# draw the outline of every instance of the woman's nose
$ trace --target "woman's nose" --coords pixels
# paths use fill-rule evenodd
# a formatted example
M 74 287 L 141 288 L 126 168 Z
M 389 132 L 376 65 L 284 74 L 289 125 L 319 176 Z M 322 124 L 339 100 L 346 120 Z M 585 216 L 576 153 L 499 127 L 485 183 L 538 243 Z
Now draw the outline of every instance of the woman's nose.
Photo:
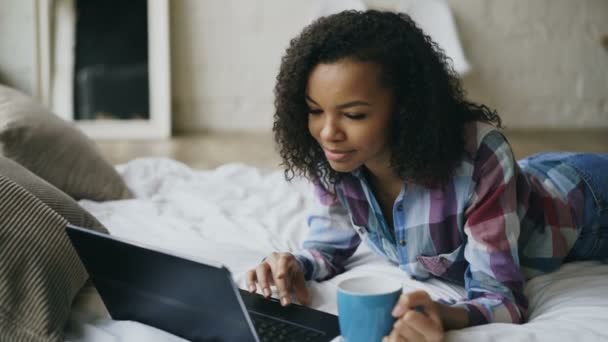
M 325 121 L 321 131 L 321 139 L 329 141 L 339 141 L 344 139 L 345 135 L 339 124 L 336 119 L 332 118 L 325 119 Z

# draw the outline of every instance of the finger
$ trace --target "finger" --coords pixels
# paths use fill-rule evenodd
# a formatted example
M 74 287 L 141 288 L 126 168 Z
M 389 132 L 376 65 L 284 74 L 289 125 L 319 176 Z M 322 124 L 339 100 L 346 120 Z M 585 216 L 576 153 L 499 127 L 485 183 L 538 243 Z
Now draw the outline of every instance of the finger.
M 382 342 L 392 342 L 396 341 L 401 342 L 408 342 L 408 340 L 406 340 L 397 335 L 393 337 L 391 337 L 390 335 L 388 336 L 383 337 Z
M 436 326 L 441 328 L 442 329 L 443 329 L 443 325 L 438 309 L 438 305 L 440 304 L 433 302 L 430 303 L 425 309 L 425 310 L 422 314 L 427 316 Z
M 291 270 L 292 286 L 293 291 L 296 298 L 301 304 L 305 305 L 309 305 L 311 301 L 309 292 L 306 283 L 305 279 L 304 274 L 301 270 L 299 264 L 295 261 L 290 266 Z
M 402 294 L 394 308 L 392 313 L 394 317 L 399 317 L 409 310 L 412 310 L 421 305 L 424 310 L 426 307 L 432 300 L 426 291 L 414 291 L 412 292 Z
M 404 294 L 401 296 L 392 313 L 394 317 L 398 317 L 403 316 L 407 311 L 414 310 L 425 315 L 431 319 L 437 326 L 441 327 L 442 325 L 438 310 L 438 304 L 434 302 L 426 291 L 416 291 Z
M 262 290 L 263 295 L 267 298 L 271 296 L 272 292 L 270 288 L 271 285 L 270 280 L 272 277 L 272 273 L 270 265 L 266 262 L 261 263 L 256 269 L 256 276 L 259 284 Z
M 409 322 L 399 319 L 394 323 L 393 329 L 398 335 L 401 340 L 410 341 L 426 341 L 426 336 L 422 334 L 417 330 L 410 326 Z
M 439 312 L 439 304 L 433 301 L 430 296 L 426 291 L 417 291 L 412 298 L 412 302 L 409 304 L 415 308 L 422 308 L 416 311 L 429 318 L 434 322 L 437 327 L 442 327 L 442 323 L 441 318 Z
M 394 327 L 389 335 L 390 336 L 385 337 L 385 339 L 389 342 L 407 342 L 408 340 L 404 337 L 401 336 L 399 331 L 396 329 Z
M 419 335 L 423 336 L 426 340 L 431 341 L 440 341 L 443 335 L 443 331 L 440 325 L 437 325 L 434 321 L 424 314 L 416 311 L 408 311 L 400 320 L 403 330 L 410 330 L 416 331 Z M 413 334 L 412 331 L 409 332 Z
M 287 254 L 281 254 L 278 259 L 277 265 L 277 269 L 273 272 L 274 276 L 274 280 L 278 290 L 281 304 L 285 306 L 290 304 L 291 302 L 290 294 L 292 282 L 291 276 L 291 272 L 289 272 L 289 268 L 290 256 Z
M 249 291 L 252 293 L 256 292 L 257 288 L 256 283 L 257 279 L 255 270 L 251 270 L 247 272 L 246 277 L 246 283 Z
M 414 309 L 417 306 L 424 305 L 431 301 L 430 297 L 426 291 L 412 291 L 414 292 L 405 293 L 401 295 L 397 303 L 394 308 L 393 312 L 393 316 L 398 317 L 402 316 L 406 311 Z

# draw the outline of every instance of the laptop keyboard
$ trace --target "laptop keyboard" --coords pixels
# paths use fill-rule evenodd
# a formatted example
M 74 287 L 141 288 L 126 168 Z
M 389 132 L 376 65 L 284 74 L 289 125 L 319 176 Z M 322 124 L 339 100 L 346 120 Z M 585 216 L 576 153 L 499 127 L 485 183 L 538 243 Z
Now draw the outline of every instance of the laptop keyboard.
M 249 311 L 250 316 L 256 329 L 261 342 L 290 341 L 296 342 L 305 341 L 315 341 L 324 336 L 321 332 L 272 318 L 255 312 Z

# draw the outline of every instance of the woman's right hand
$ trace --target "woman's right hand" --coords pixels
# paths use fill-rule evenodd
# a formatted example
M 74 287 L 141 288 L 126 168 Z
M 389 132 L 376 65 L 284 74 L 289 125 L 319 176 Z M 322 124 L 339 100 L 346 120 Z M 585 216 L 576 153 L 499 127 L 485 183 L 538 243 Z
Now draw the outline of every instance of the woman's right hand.
M 272 295 L 271 285 L 275 285 L 278 291 L 281 303 L 284 307 L 292 302 L 292 295 L 299 302 L 304 305 L 310 304 L 310 299 L 303 272 L 300 268 L 300 264 L 292 253 L 280 253 L 274 252 L 255 268 L 247 272 L 246 279 L 249 292 L 256 293 L 258 283 L 263 294 L 267 299 Z

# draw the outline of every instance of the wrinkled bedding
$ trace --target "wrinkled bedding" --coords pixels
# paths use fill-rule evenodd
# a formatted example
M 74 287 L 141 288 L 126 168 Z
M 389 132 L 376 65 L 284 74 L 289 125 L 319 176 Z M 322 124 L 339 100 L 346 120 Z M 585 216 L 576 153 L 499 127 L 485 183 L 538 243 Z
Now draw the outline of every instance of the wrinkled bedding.
M 179 253 L 221 262 L 231 270 L 237 284 L 244 289 L 244 273 L 271 252 L 297 250 L 307 233 L 306 214 L 313 200 L 308 183 L 299 179 L 286 183 L 282 171 L 261 169 L 239 164 L 228 164 L 213 170 L 194 170 L 183 164 L 169 159 L 137 159 L 118 167 L 118 171 L 135 194 L 135 199 L 105 202 L 80 201 L 81 205 L 99 219 L 114 235 Z M 597 262 L 580 262 L 566 265 L 557 272 L 531 280 L 525 288 L 530 300 L 529 322 L 523 325 L 493 324 L 449 332 L 445 341 L 608 341 L 608 265 Z M 135 322 L 111 320 L 95 289 L 89 286 L 82 290 L 75 302 L 66 332 L 66 341 L 184 341 L 182 339 L 157 329 Z M 436 280 L 421 282 L 409 279 L 402 271 L 374 255 L 366 246 L 362 246 L 351 259 L 345 273 L 325 282 L 309 282 L 313 298 L 312 307 L 336 314 L 336 284 L 343 279 L 362 274 L 396 278 L 403 281 L 405 289 L 426 289 L 434 298 L 457 299 L 465 293 L 461 287 Z

